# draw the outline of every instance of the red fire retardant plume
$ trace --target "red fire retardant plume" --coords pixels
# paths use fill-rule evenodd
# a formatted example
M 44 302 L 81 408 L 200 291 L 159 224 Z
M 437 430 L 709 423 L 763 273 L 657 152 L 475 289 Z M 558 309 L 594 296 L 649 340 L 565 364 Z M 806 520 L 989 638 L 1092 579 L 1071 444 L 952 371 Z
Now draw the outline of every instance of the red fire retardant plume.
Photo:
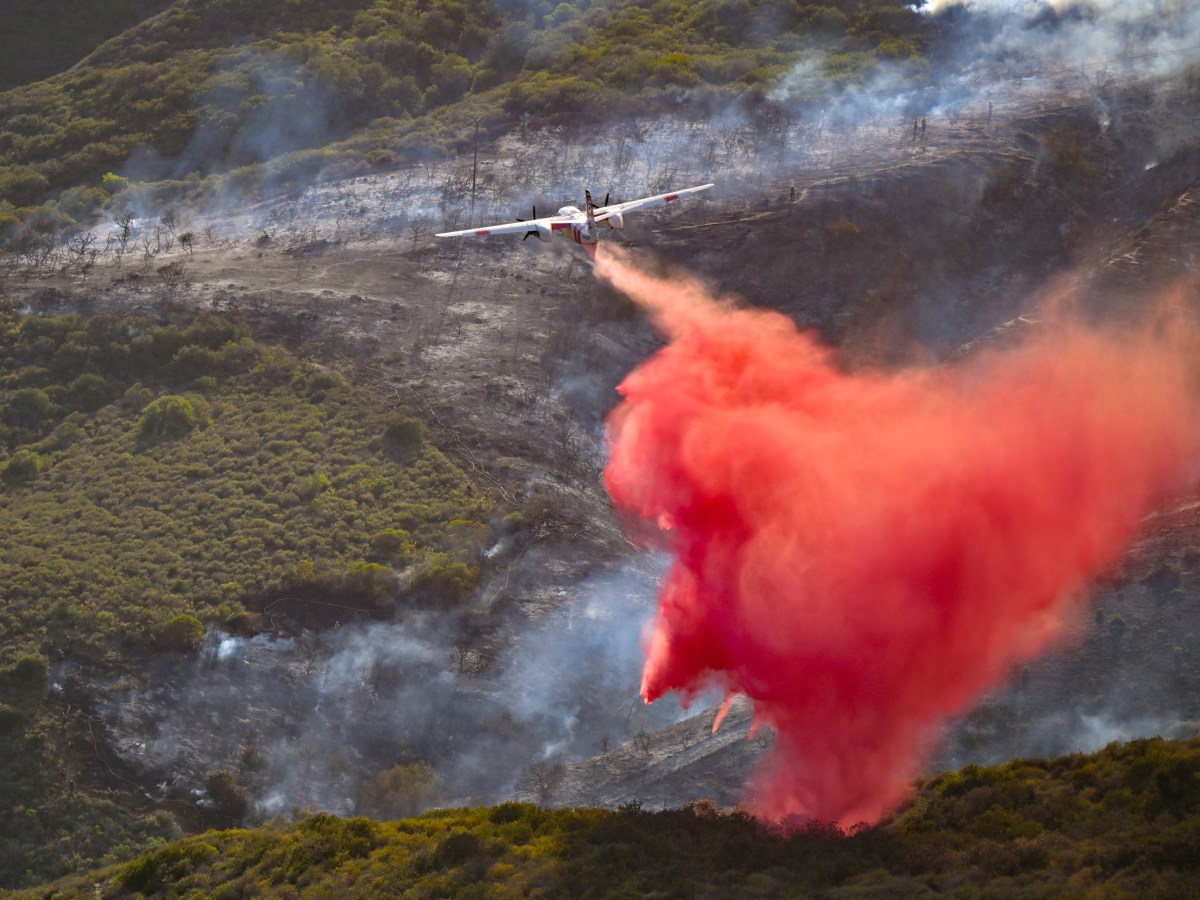
M 647 275 L 607 246 L 600 251 L 596 272 L 647 310 L 669 343 L 619 385 L 625 401 L 611 414 L 606 485 L 619 509 L 656 527 L 674 556 L 648 643 L 642 691 L 648 703 L 674 689 L 687 698 L 714 684 L 751 698 L 757 721 L 775 726 L 779 739 L 749 791 L 757 812 L 769 818 L 808 817 L 849 825 L 876 820 L 902 802 L 938 726 L 1002 680 L 1015 664 L 1040 652 L 1071 623 L 1089 578 L 1116 564 L 1143 517 L 1187 488 L 1198 445 L 1196 405 L 1187 346 L 1174 325 L 1125 336 L 1077 326 L 1046 326 L 1019 348 L 976 355 L 959 365 L 890 372 L 844 373 L 831 350 L 782 315 L 715 301 L 696 280 Z

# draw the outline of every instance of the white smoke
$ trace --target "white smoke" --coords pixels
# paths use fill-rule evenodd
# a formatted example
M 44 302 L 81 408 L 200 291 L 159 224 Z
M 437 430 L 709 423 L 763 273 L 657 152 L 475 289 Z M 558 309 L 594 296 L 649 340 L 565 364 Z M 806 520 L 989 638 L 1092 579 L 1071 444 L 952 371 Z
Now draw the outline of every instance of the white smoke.
M 687 714 L 676 704 L 643 705 L 638 693 L 642 657 L 641 640 L 664 563 L 656 557 L 636 557 L 587 579 L 563 595 L 557 608 L 510 635 L 501 654 L 490 662 L 464 645 L 445 616 L 411 615 L 395 622 L 352 622 L 324 633 L 244 638 L 213 632 L 194 660 L 156 663 L 144 687 L 113 691 L 102 711 L 120 754 L 176 793 L 201 791 L 207 771 L 220 768 L 240 769 L 263 817 L 305 807 L 353 815 L 361 783 L 405 758 L 425 761 L 440 776 L 446 802 L 488 803 L 508 798 L 530 763 L 585 759 L 638 734 L 671 725 Z M 260 764 L 254 771 L 244 770 L 244 756 L 250 747 Z
M 962 59 L 964 67 L 975 71 L 1000 66 L 1032 68 L 1044 72 L 1077 69 L 1081 75 L 1106 71 L 1162 77 L 1171 75 L 1200 58 L 1200 6 L 1188 0 L 1020 0 L 932 0 L 925 9 L 932 15 L 966 29 Z M 967 13 L 965 21 L 954 13 Z

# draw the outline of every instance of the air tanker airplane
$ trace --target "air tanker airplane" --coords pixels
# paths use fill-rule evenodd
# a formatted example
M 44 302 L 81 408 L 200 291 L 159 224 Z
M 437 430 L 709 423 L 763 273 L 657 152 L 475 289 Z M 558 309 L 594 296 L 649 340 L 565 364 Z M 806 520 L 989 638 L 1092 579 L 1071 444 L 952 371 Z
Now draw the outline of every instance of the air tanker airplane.
M 437 237 L 484 236 L 523 233 L 523 240 L 532 235 L 549 243 L 557 233 L 573 240 L 593 254 L 600 237 L 600 224 L 607 225 L 609 229 L 623 229 L 625 213 L 665 204 L 713 187 L 712 183 L 608 206 L 607 195 L 603 205 L 595 205 L 589 191 L 585 191 L 585 211 L 569 205 L 561 208 L 556 215 L 538 218 L 534 206 L 532 219 L 492 226 L 442 233 Z

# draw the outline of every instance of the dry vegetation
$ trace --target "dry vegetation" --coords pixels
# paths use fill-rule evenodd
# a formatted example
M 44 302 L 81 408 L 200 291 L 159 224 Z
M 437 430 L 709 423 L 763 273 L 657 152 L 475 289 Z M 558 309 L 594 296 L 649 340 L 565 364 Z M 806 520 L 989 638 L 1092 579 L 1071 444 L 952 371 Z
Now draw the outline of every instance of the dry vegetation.
M 486 895 L 540 889 L 554 896 L 940 891 L 1081 892 L 1107 884 L 1132 893 L 1185 893 L 1196 877 L 1196 745 L 1145 742 L 1100 753 L 939 776 L 893 824 L 845 836 L 816 826 L 785 838 L 744 817 L 672 812 L 545 811 L 524 805 L 441 813 L 393 824 L 319 817 L 252 831 L 212 832 L 142 853 L 151 842 L 242 821 L 257 799 L 236 770 L 216 767 L 196 796 L 146 797 L 146 778 L 109 747 L 102 678 L 135 675 L 146 661 L 188 663 L 207 630 L 321 629 L 349 614 L 390 617 L 401 604 L 456 610 L 481 583 L 499 610 L 544 614 L 599 563 L 626 552 L 599 485 L 600 424 L 621 375 L 656 344 L 632 309 L 594 284 L 581 260 L 535 243 L 435 244 L 432 231 L 578 199 L 583 186 L 635 196 L 722 173 L 714 198 L 634 224 L 622 239 L 698 269 L 718 284 L 824 330 L 853 364 L 890 364 L 948 350 L 1012 318 L 1050 273 L 1091 270 L 1101 306 L 1125 288 L 1191 271 L 1185 248 L 1196 240 L 1195 82 L 1161 92 L 1075 79 L 1051 94 L 1020 84 L 910 100 L 930 107 L 928 135 L 911 133 L 909 100 L 863 113 L 818 98 L 791 106 L 766 99 L 764 87 L 823 43 L 822 74 L 855 81 L 887 58 L 922 73 L 926 33 L 902 3 L 759 4 L 781 27 L 755 30 L 743 3 L 531 4 L 476 20 L 453 3 L 357 2 L 280 4 L 191 0 L 103 47 L 89 65 L 0 95 L 0 295 L 12 299 L 2 318 L 0 502 L 11 538 L 0 550 L 0 820 L 0 884 L 24 884 L 105 863 L 110 869 L 58 885 L 65 894 L 288 895 L 295 891 Z M 1193 704 L 1193 640 L 1169 631 L 1190 626 L 1196 521 L 1176 521 L 1137 576 L 1176 575 L 1162 592 L 1134 584 L 1074 669 L 1073 689 L 1170 645 L 1170 692 Z M 404 760 L 360 785 L 359 808 L 379 817 L 406 816 L 439 801 L 438 781 L 424 761 Z M 277 131 L 262 149 L 233 140 L 329 97 L 348 98 L 319 128 Z M 484 679 L 496 650 L 471 635 L 444 667 Z M 526 770 L 522 791 L 552 799 L 564 771 L 551 759 Z M 998 705 L 980 715 L 975 737 L 1028 727 L 1020 712 Z M 297 666 L 321 667 L 317 640 L 297 648 Z M 121 169 L 134 147 L 154 148 L 144 170 Z M 515 549 L 488 563 L 479 554 L 503 534 Z M 629 755 L 645 767 L 651 738 L 637 735 Z M 470 164 L 476 121 L 482 122 L 479 167 Z
M 515 802 L 487 809 L 434 811 L 414 819 L 384 822 L 319 816 L 251 831 L 211 832 L 147 852 L 136 860 L 18 896 L 190 896 L 401 895 L 421 897 L 635 897 L 912 896 L 933 893 L 965 897 L 987 892 L 1008 896 L 1112 895 L 1117 896 L 1187 896 L 1195 887 L 1200 831 L 1200 744 L 1153 740 L 1110 748 L 1095 755 L 1020 761 L 993 768 L 972 767 L 927 781 L 909 808 L 885 826 L 844 830 L 817 822 L 778 831 L 741 813 L 722 815 L 704 800 L 685 808 L 652 813 L 631 804 L 619 810 L 548 810 Z

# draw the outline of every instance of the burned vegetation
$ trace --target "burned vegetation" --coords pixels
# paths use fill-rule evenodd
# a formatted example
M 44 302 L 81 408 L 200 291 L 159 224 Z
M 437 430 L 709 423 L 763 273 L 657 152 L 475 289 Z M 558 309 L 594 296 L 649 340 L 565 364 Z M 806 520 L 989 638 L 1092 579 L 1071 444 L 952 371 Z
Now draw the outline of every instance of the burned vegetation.
M 665 560 L 631 550 L 601 483 L 615 385 L 660 343 L 632 303 L 597 284 L 583 260 L 526 244 L 447 246 L 432 234 L 579 200 L 584 187 L 629 198 L 722 177 L 710 200 L 648 218 L 618 238 L 823 333 L 849 372 L 957 362 L 1042 328 L 1043 289 L 1065 275 L 1083 283 L 1092 315 L 1117 318 L 1149 290 L 1195 273 L 1198 78 L 1180 38 L 1194 14 L 1180 4 L 1156 4 L 1156 29 L 1062 14 L 1010 29 L 988 15 L 924 14 L 898 3 L 490 4 L 476 17 L 452 2 L 106 3 L 116 13 L 159 12 L 51 80 L 5 68 L 0 114 L 0 500 L 8 534 L 0 549 L 0 885 L 15 886 L 104 866 L 53 886 L 64 894 L 343 892 L 626 894 L 1056 890 L 1184 891 L 1195 878 L 1195 742 L 1142 741 L 1081 756 L 1115 739 L 1195 731 L 1200 525 L 1190 506 L 1155 516 L 1068 646 L 1024 668 L 943 739 L 936 766 L 1036 758 L 929 778 L 896 816 L 871 829 L 798 822 L 784 834 L 731 809 L 774 734 L 744 740 L 751 713 L 738 707 L 715 736 L 711 717 L 639 699 L 642 625 L 652 614 Z M 1079 28 L 1100 28 L 1129 52 L 1103 68 L 1077 59 Z

